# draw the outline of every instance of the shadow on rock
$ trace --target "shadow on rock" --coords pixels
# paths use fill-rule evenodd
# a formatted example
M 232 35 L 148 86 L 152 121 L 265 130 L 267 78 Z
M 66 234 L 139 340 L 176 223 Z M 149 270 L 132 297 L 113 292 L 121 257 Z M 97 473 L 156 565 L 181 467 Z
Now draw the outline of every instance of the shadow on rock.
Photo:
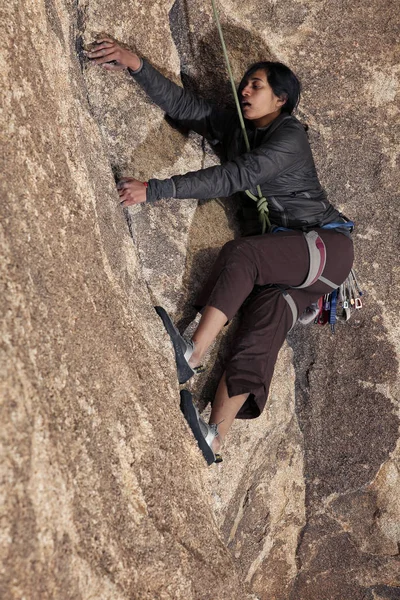
M 234 107 L 233 95 L 228 77 L 218 31 L 213 21 L 206 23 L 202 21 L 198 23 L 200 31 L 196 28 L 195 33 L 190 26 L 193 21 L 194 14 L 189 16 L 190 7 L 187 0 L 176 0 L 170 12 L 170 24 L 172 36 L 180 56 L 182 81 L 189 90 L 221 105 L 221 98 L 226 106 Z M 275 60 L 262 37 L 231 24 L 224 23 L 222 27 L 234 77 L 237 85 L 249 65 L 260 60 Z

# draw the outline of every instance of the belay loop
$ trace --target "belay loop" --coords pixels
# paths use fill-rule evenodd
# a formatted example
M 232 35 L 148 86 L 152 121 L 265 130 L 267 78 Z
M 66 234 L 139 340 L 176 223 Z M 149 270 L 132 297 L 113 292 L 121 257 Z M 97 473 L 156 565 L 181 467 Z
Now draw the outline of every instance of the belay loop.
M 215 0 L 211 0 L 216 24 L 218 30 L 225 59 L 234 97 L 242 132 L 244 139 L 247 153 L 251 151 L 250 145 L 244 121 L 236 88 L 225 43 L 216 6 Z M 245 190 L 245 192 L 250 198 L 256 202 L 260 220 L 262 225 L 262 233 L 265 233 L 267 227 L 271 227 L 271 224 L 269 220 L 269 213 L 267 199 L 263 196 L 260 185 L 257 186 L 258 197 L 252 194 L 250 190 Z

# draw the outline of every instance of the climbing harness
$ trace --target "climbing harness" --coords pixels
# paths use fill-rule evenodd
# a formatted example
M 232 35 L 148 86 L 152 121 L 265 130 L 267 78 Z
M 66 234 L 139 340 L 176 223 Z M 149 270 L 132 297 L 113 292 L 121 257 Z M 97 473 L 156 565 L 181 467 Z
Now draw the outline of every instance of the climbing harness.
M 251 152 L 251 149 L 241 109 L 233 75 L 231 68 L 228 54 L 225 43 L 215 0 L 211 0 L 215 19 L 220 38 L 224 56 L 231 84 L 242 132 L 247 152 Z M 267 227 L 271 227 L 269 216 L 268 202 L 265 196 L 263 196 L 260 185 L 257 185 L 257 189 L 258 197 L 249 190 L 245 190 L 245 192 L 250 198 L 256 202 L 260 220 L 262 225 L 262 233 L 266 233 Z
M 309 257 L 309 270 L 305 280 L 300 286 L 290 286 L 291 289 L 303 289 L 309 287 L 319 280 L 326 284 L 334 290 L 338 289 L 338 284 L 334 283 L 323 276 L 323 272 L 326 264 L 326 248 L 322 239 L 316 231 L 312 230 L 303 234 L 308 247 Z M 288 304 L 291 310 L 293 318 L 293 322 L 290 330 L 291 330 L 299 318 L 297 306 L 288 290 L 280 288 L 284 298 Z
M 352 309 L 358 310 L 362 308 L 362 299 L 363 293 L 360 288 L 353 268 L 344 282 L 340 285 L 327 279 L 323 274 L 326 262 L 326 249 L 323 241 L 316 231 L 312 230 L 304 234 L 309 252 L 309 272 L 304 282 L 298 286 L 290 286 L 290 289 L 303 289 L 312 285 L 318 280 L 331 287 L 333 291 L 324 296 L 306 310 L 299 318 L 297 306 L 288 290 L 278 286 L 292 313 L 293 321 L 290 331 L 298 320 L 303 324 L 308 324 L 312 322 L 322 325 L 329 324 L 332 332 L 335 333 L 335 326 L 338 321 L 348 322 L 352 314 Z M 323 229 L 338 229 L 343 228 L 353 230 L 355 225 L 351 220 L 344 223 L 333 222 L 321 227 Z M 278 227 L 273 230 L 274 233 L 281 230 L 290 231 L 286 228 Z

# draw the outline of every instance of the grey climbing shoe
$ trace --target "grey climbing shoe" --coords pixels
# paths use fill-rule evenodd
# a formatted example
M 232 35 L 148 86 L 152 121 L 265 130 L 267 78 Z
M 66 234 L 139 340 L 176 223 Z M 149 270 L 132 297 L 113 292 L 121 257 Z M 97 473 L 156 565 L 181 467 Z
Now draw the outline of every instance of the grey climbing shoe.
M 179 384 L 182 384 L 186 382 L 195 374 L 195 370 L 191 368 L 188 362 L 193 352 L 194 348 L 193 342 L 185 340 L 178 331 L 165 309 L 156 305 L 155 310 L 162 320 L 165 328 L 170 337 L 174 350 Z
M 222 461 L 220 454 L 215 454 L 213 451 L 211 446 L 214 439 L 219 435 L 217 425 L 210 425 L 205 422 L 199 414 L 199 412 L 193 402 L 192 396 L 188 390 L 182 390 L 180 394 L 181 398 L 180 406 L 185 418 L 188 423 L 208 465 L 210 465 L 215 462 L 217 463 Z

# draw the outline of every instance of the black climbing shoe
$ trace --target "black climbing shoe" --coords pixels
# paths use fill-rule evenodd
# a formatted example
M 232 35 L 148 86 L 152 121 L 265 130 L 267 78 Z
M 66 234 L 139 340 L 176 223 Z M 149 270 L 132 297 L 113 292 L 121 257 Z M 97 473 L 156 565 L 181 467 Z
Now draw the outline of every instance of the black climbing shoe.
M 194 348 L 193 342 L 185 340 L 178 331 L 165 309 L 156 305 L 155 310 L 162 320 L 166 330 L 170 337 L 172 342 L 175 355 L 178 378 L 179 383 L 182 384 L 186 382 L 195 374 L 195 370 L 191 368 L 188 362 L 193 352 Z
M 194 404 L 190 392 L 186 390 L 182 390 L 180 393 L 181 397 L 180 407 L 191 430 L 208 465 L 210 465 L 215 462 L 222 462 L 222 459 L 220 455 L 213 452 L 211 445 L 214 439 L 219 435 L 217 425 L 210 425 L 205 422 L 199 414 L 198 410 Z

